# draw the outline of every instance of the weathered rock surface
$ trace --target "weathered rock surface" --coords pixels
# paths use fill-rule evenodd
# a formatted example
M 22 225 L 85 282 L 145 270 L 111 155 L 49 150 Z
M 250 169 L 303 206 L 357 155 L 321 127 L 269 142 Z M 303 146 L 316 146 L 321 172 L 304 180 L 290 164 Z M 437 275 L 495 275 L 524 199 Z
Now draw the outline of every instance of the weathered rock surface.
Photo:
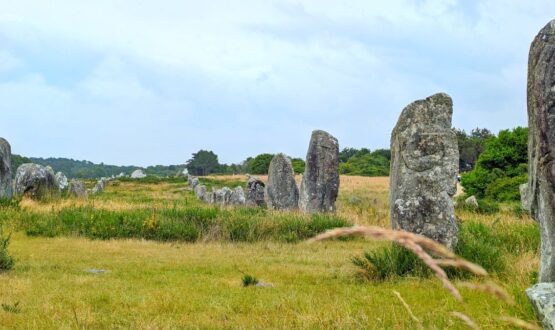
M 12 172 L 11 165 L 11 147 L 7 140 L 0 138 L 0 198 L 8 199 L 13 196 Z
M 531 208 L 531 202 L 529 194 L 528 184 L 527 183 L 519 185 L 519 189 L 521 198 L 521 204 L 523 209 L 529 212 L 530 212 Z
M 229 204 L 232 205 L 245 205 L 246 201 L 244 191 L 242 187 L 238 186 L 233 190 L 229 200 Z
M 265 189 L 265 200 L 269 208 L 278 210 L 293 209 L 298 208 L 299 192 L 297 185 L 295 181 L 295 176 L 292 164 L 291 159 L 283 154 L 278 154 L 273 157 L 269 167 L 268 180 Z
M 339 145 L 337 139 L 325 131 L 315 130 L 312 134 L 307 154 L 306 161 L 305 170 L 301 184 L 299 200 L 299 208 L 306 213 L 331 212 L 335 212 L 335 203 L 338 195 L 339 187 Z
M 214 204 L 219 204 L 217 205 L 224 206 L 229 205 L 229 201 L 232 193 L 231 189 L 227 187 L 224 187 L 216 191 L 214 197 Z
M 264 195 L 265 193 L 265 186 L 264 182 L 257 177 L 248 175 L 247 187 L 246 192 L 246 206 L 266 206 Z
M 465 204 L 470 207 L 475 208 L 479 208 L 479 206 L 477 198 L 473 195 L 474 196 L 471 196 L 465 200 Z
M 555 282 L 555 20 L 553 20 L 540 31 L 532 43 L 529 54 L 527 95 L 528 99 L 528 125 L 529 129 L 528 144 L 528 156 L 529 160 L 528 173 L 529 179 L 524 196 L 525 202 L 522 208 L 529 209 L 532 217 L 539 223 L 541 236 L 541 244 L 539 282 Z
M 69 183 L 68 182 L 68 178 L 61 172 L 57 172 L 55 175 L 60 190 L 63 190 L 67 188 Z
M 110 181 L 106 178 L 102 178 L 98 180 L 95 186 L 91 191 L 92 194 L 95 194 L 103 192 L 105 190 L 106 184 Z
M 214 189 L 210 192 L 207 192 L 204 196 L 204 201 L 209 204 L 214 204 L 216 199 L 216 192 Z
M 73 197 L 80 198 L 87 198 L 88 195 L 86 187 L 84 182 L 79 180 L 72 180 L 69 182 L 68 189 L 68 195 Z
M 533 307 L 538 318 L 543 324 L 544 329 L 555 330 L 555 283 L 541 283 L 534 286 L 526 290 L 526 294 Z
M 56 180 L 55 175 L 51 169 L 37 164 L 27 163 L 29 164 L 23 164 L 16 170 L 15 187 L 15 192 L 17 196 L 27 196 L 36 199 L 41 199 L 59 197 L 60 193 L 57 181 Z
M 191 181 L 191 186 L 194 188 L 199 185 L 199 179 L 197 178 L 192 178 Z
M 200 200 L 204 200 L 205 196 L 207 192 L 206 186 L 202 185 L 197 185 L 194 189 L 195 194 L 198 199 Z
M 132 171 L 131 178 L 137 179 L 142 178 L 143 178 L 147 176 L 142 169 L 138 169 L 133 172 Z
M 402 112 L 395 128 L 392 133 L 391 141 L 390 202 L 392 227 L 423 235 L 435 240 L 452 249 L 458 241 L 458 231 L 452 198 L 456 192 L 459 155 L 457 137 L 451 127 L 452 113 L 452 99 L 446 94 L 440 93 L 415 102 L 407 106 Z

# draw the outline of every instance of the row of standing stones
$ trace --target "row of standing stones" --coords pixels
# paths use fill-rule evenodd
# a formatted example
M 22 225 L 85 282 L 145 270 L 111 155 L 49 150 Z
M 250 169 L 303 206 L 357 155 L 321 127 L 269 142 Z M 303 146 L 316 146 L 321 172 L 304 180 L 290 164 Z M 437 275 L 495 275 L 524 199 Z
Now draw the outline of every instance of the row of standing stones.
M 64 189 L 67 189 L 69 196 L 73 196 L 79 198 L 86 198 L 90 194 L 96 194 L 101 192 L 105 189 L 106 183 L 112 178 L 101 178 L 92 189 L 87 190 L 84 182 L 79 180 L 74 180 L 68 181 L 67 177 L 61 172 L 54 173 L 52 167 L 29 163 L 20 165 L 16 171 L 15 180 L 12 180 L 11 157 L 11 146 L 7 140 L 0 138 L 0 199 L 9 199 L 15 196 L 19 197 L 24 196 L 39 200 L 59 197 Z
M 427 236 L 452 249 L 458 242 L 458 229 L 455 216 L 453 198 L 456 191 L 456 180 L 458 168 L 458 153 L 457 140 L 452 128 L 453 102 L 447 94 L 440 93 L 408 105 L 402 112 L 391 136 L 390 206 L 392 227 Z M 521 187 L 522 205 L 540 225 L 541 245 L 539 284 L 527 290 L 527 294 L 539 318 L 547 329 L 555 329 L 555 20 L 547 24 L 537 35 L 531 45 L 529 57 L 527 95 L 528 101 L 529 135 L 528 149 L 529 157 L 529 182 Z M 197 178 L 189 177 L 189 181 L 199 199 L 213 204 L 232 205 L 267 206 L 272 209 L 282 210 L 299 208 L 306 213 L 325 212 L 334 212 L 339 187 L 338 158 L 339 151 L 337 139 L 325 132 L 319 130 L 313 132 L 306 158 L 306 166 L 300 188 L 296 185 L 291 160 L 283 154 L 276 155 L 271 163 L 267 185 L 255 177 L 249 177 L 245 193 L 242 187 L 224 188 L 209 193 Z M 44 195 L 59 194 L 61 179 L 56 177 L 52 170 L 35 164 L 24 164 L 17 169 L 15 184 L 11 180 L 11 151 L 9 143 L 0 138 L 0 198 L 10 198 L 13 194 L 20 195 L 28 194 L 35 199 Z M 79 181 L 70 181 L 70 193 L 80 197 L 86 196 L 87 192 L 83 183 Z M 103 189 L 107 179 L 101 179 L 91 192 L 97 192 Z
M 339 189 L 339 145 L 337 139 L 325 131 L 315 130 L 312 134 L 306 159 L 305 171 L 299 189 L 296 183 L 294 170 L 290 158 L 283 154 L 278 154 L 273 157 L 270 164 L 267 183 L 254 176 L 248 176 L 246 188 L 246 194 L 241 186 L 232 189 L 226 187 L 208 192 L 206 186 L 200 184 L 199 179 L 189 175 L 189 182 L 193 188 L 197 198 L 210 204 L 227 205 L 241 205 L 262 207 L 266 206 L 271 209 L 278 210 L 288 210 L 299 209 L 306 213 L 330 213 L 335 211 L 335 204 Z

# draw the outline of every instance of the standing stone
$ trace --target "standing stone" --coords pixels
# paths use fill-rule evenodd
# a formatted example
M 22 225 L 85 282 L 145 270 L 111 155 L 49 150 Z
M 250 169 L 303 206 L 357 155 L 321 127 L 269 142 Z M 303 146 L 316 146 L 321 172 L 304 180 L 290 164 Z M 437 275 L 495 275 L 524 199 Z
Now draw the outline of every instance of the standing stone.
M 214 204 L 217 204 L 221 206 L 225 206 L 229 204 L 230 196 L 231 198 L 232 191 L 231 189 L 227 187 L 223 187 L 215 192 L 214 199 Z
M 206 186 L 202 185 L 197 185 L 194 189 L 195 194 L 198 199 L 200 200 L 204 200 L 205 196 L 207 192 Z
M 214 204 L 216 199 L 216 192 L 213 188 L 211 192 L 207 192 L 204 197 L 204 201 L 209 204 Z
M 259 206 L 263 207 L 266 205 L 264 196 L 265 192 L 265 186 L 264 182 L 259 179 L 258 177 L 247 175 L 248 179 L 247 183 L 246 198 L 246 206 Z
M 238 186 L 233 191 L 230 197 L 229 204 L 232 205 L 245 205 L 246 201 L 244 191 L 242 187 Z
M 539 223 L 541 236 L 541 248 L 539 282 L 555 282 L 555 19 L 544 27 L 535 38 L 531 46 L 529 55 L 527 97 L 528 95 L 528 125 L 529 129 L 528 144 L 528 156 L 529 160 L 528 169 L 528 184 L 523 197 L 525 202 L 522 208 L 529 209 L 532 217 Z
M 138 169 L 131 173 L 131 178 L 137 179 L 144 178 L 147 176 L 142 169 Z
M 57 181 L 56 180 L 55 175 L 51 169 L 37 164 L 27 163 L 29 164 L 23 164 L 16 170 L 15 187 L 15 192 L 17 196 L 28 196 L 34 199 L 45 199 L 59 197 L 60 193 Z
M 292 164 L 291 159 L 283 154 L 278 154 L 273 157 L 269 167 L 268 180 L 265 189 L 265 200 L 269 208 L 279 210 L 294 209 L 298 208 L 299 192 L 295 179 L 295 176 Z
M 306 213 L 335 212 L 335 204 L 338 194 L 340 181 L 339 180 L 339 147 L 338 140 L 327 132 L 319 130 L 314 130 L 312 134 L 306 158 L 305 170 L 301 184 L 299 202 L 300 209 Z
M 403 111 L 392 133 L 391 142 L 390 201 L 392 227 L 426 236 L 439 242 L 451 249 L 458 243 L 458 228 L 455 216 L 453 198 L 457 189 L 457 178 L 459 157 L 457 137 L 451 127 L 452 113 L 452 99 L 446 94 L 440 93 L 415 102 L 407 106 Z
M 191 180 L 191 184 L 192 188 L 194 188 L 199 185 L 199 180 L 198 178 L 194 178 Z
M 83 198 L 81 199 L 87 198 L 87 192 L 86 187 L 84 182 L 79 180 L 72 180 L 69 182 L 68 189 L 68 195 L 74 197 L 79 198 Z
M 11 161 L 11 147 L 7 140 L 0 138 L 0 199 L 10 199 L 13 194 L 12 176 Z
M 61 172 L 57 172 L 55 175 L 60 190 L 63 190 L 68 187 L 68 178 Z
M 473 195 L 466 199 L 465 200 L 465 205 L 472 208 L 477 209 L 479 208 L 479 204 L 477 198 Z
M 534 310 L 539 319 L 542 323 L 544 329 L 555 330 L 555 283 L 540 283 L 526 290 L 526 294 L 531 303 Z

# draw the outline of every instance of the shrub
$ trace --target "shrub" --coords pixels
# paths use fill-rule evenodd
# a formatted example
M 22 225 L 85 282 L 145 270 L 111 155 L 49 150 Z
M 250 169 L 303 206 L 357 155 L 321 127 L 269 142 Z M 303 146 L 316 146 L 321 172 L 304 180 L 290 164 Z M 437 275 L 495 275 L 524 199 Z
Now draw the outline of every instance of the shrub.
M 251 275 L 246 274 L 242 277 L 242 281 L 243 287 L 254 286 L 258 284 L 259 282 L 257 278 Z
M 372 252 L 365 252 L 363 257 L 356 257 L 352 259 L 352 263 L 359 268 L 363 277 L 370 280 L 377 280 L 382 281 L 395 276 L 403 277 L 406 276 L 420 276 L 425 277 L 429 276 L 430 272 L 426 265 L 412 252 L 396 244 L 392 244 Z
M 516 201 L 520 200 L 520 196 L 519 187 L 522 184 L 527 182 L 527 175 L 526 174 L 513 177 L 504 177 L 498 178 L 491 183 L 486 187 L 485 194 L 486 198 L 498 201 Z

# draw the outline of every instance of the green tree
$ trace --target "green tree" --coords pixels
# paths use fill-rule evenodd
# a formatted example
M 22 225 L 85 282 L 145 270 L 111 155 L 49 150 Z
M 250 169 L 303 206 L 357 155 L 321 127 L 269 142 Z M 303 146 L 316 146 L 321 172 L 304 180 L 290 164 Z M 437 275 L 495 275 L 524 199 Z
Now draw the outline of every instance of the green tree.
M 292 161 L 293 171 L 294 169 L 295 174 L 303 174 L 305 170 L 305 161 L 299 158 L 293 158 Z
M 484 150 L 480 155 L 473 170 L 463 175 L 461 182 L 465 190 L 468 195 L 475 195 L 479 198 L 487 198 L 500 201 L 511 200 L 518 200 L 519 196 L 519 184 L 526 182 L 527 163 L 528 161 L 527 146 L 528 130 L 527 128 L 518 127 L 512 130 L 503 130 L 499 132 L 498 136 L 489 137 L 486 141 Z
M 220 166 L 218 161 L 218 157 L 213 151 L 200 150 L 196 153 L 192 153 L 192 158 L 187 161 L 186 166 L 189 172 L 193 175 L 207 175 L 215 173 L 219 170 Z
M 252 174 L 267 174 L 269 169 L 270 163 L 274 155 L 265 153 L 263 154 L 258 155 L 254 158 L 251 158 L 247 160 L 246 165 L 246 171 Z
M 455 131 L 457 136 L 459 153 L 459 167 L 461 171 L 468 171 L 474 168 L 476 162 L 481 154 L 484 150 L 486 141 L 494 135 L 487 129 L 483 129 L 477 128 L 472 130 L 470 134 L 468 134 L 463 130 L 456 129 Z

